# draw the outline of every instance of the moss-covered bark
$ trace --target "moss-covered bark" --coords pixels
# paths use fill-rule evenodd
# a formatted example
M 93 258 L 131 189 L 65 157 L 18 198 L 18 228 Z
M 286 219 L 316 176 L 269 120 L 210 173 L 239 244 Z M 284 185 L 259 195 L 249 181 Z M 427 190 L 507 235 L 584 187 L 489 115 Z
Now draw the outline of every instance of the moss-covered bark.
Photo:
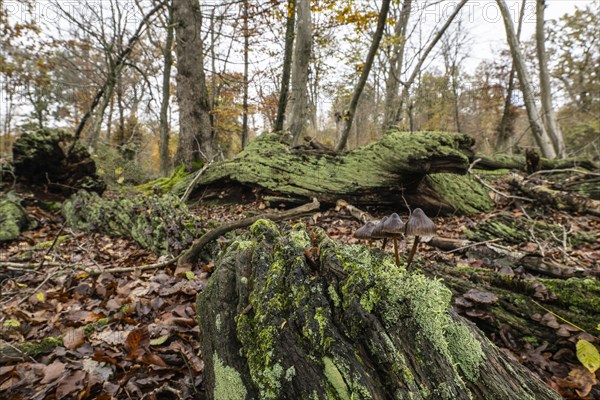
M 210 166 L 197 181 L 195 188 L 197 192 L 208 186 L 223 186 L 235 182 L 245 185 L 264 188 L 268 193 L 308 199 L 316 196 L 321 202 L 334 204 L 338 199 L 346 199 L 349 203 L 359 205 L 372 204 L 404 207 L 404 198 L 412 205 L 437 212 L 462 213 L 488 210 L 490 205 L 487 193 L 478 183 L 463 176 L 446 174 L 463 174 L 467 172 L 473 139 L 467 135 L 435 132 L 392 132 L 372 144 L 338 155 L 292 149 L 280 142 L 278 135 L 264 134 L 257 138 L 243 151 L 233 159 Z M 191 175 L 173 187 L 174 192 L 181 195 L 196 174 Z M 465 185 L 471 188 L 477 186 L 477 190 L 464 190 Z M 446 176 L 432 175 L 442 173 Z
M 478 169 L 494 170 L 501 169 L 509 169 L 522 171 L 526 171 L 526 159 L 524 155 L 495 154 L 490 156 L 477 155 L 475 158 L 481 159 L 474 167 Z M 580 167 L 590 170 L 597 170 L 600 166 L 597 162 L 595 162 L 581 158 L 553 159 L 540 158 L 540 167 L 545 170 L 572 168 Z
M 106 185 L 96 172 L 96 165 L 84 145 L 77 143 L 71 152 L 68 152 L 72 145 L 73 137 L 62 131 L 49 129 L 39 129 L 23 133 L 13 144 L 13 161 L 15 174 L 19 179 L 31 184 L 42 186 L 52 192 L 69 195 L 81 189 L 101 193 L 105 190 Z
M 20 199 L 12 193 L 0 193 L 0 243 L 18 238 L 20 232 L 28 227 L 29 222 L 26 212 L 20 203 Z
M 462 399 L 483 398 L 506 399 L 555 399 L 560 398 L 519 365 L 509 360 L 483 337 L 473 325 L 449 311 L 452 292 L 439 282 L 397 267 L 390 255 L 361 246 L 341 246 L 330 240 L 320 230 L 307 234 L 302 226 L 279 228 L 270 221 L 260 220 L 253 225 L 248 233 L 238 237 L 223 253 L 205 291 L 199 295 L 197 303 L 202 351 L 206 365 L 205 373 L 207 394 L 212 399 Z
M 133 239 L 143 247 L 151 250 L 157 254 L 177 254 L 186 249 L 204 228 L 201 220 L 190 213 L 185 204 L 181 203 L 177 197 L 171 195 L 157 196 L 145 196 L 141 195 L 115 199 L 105 199 L 94 193 L 80 191 L 64 202 L 62 212 L 67 225 L 83 231 L 96 232 Z

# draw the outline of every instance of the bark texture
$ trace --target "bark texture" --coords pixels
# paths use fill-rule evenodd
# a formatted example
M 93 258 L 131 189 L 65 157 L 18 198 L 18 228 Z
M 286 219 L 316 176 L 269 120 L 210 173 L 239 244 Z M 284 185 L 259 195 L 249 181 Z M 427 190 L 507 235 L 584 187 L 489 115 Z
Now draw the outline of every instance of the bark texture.
M 171 168 L 169 150 L 169 117 L 168 113 L 169 109 L 169 103 L 171 96 L 170 86 L 171 82 L 171 70 L 173 62 L 173 57 L 172 50 L 174 38 L 173 15 L 173 4 L 168 4 L 167 35 L 163 51 L 163 57 L 164 61 L 162 83 L 162 95 L 160 113 L 160 142 L 159 146 L 160 162 L 160 168 L 161 172 L 164 176 L 168 175 Z
M 310 4 L 310 0 L 297 0 L 297 11 L 296 32 L 292 72 L 291 96 L 289 101 L 290 105 L 289 130 L 292 137 L 292 142 L 294 145 L 298 144 L 305 129 L 308 115 L 308 94 L 307 89 L 310 55 L 311 57 L 312 37 L 312 26 Z
M 519 398 L 554 399 L 560 398 L 522 366 L 509 359 L 486 339 L 473 325 L 449 310 L 451 292 L 438 281 L 416 274 L 407 273 L 403 267 L 396 267 L 392 257 L 378 250 L 371 250 L 361 246 L 341 246 L 333 242 L 319 229 L 309 234 L 301 227 L 281 229 L 268 220 L 260 220 L 225 250 L 207 287 L 198 297 L 197 307 L 208 399 L 276 399 L 285 398 L 380 399 L 403 398 L 467 399 L 476 398 L 512 399 Z
M 194 169 L 194 162 L 201 161 L 211 161 L 213 153 L 213 134 L 207 86 L 204 70 L 203 45 L 201 32 L 202 18 L 199 0 L 178 0 L 173 3 L 173 15 L 176 28 L 177 82 L 177 96 L 179 107 L 179 122 L 180 128 L 179 143 L 176 155 L 176 162 L 185 165 L 188 170 Z
M 274 125 L 273 131 L 277 132 L 281 132 L 284 126 L 285 114 L 288 98 L 293 50 L 295 22 L 295 0 L 289 0 L 287 8 L 285 43 L 284 52 L 283 68 L 281 80 L 281 85 L 277 113 Z
M 277 134 L 264 134 L 255 139 L 245 150 L 232 159 L 211 165 L 199 179 L 193 189 L 195 193 L 201 193 L 208 188 L 233 187 L 232 182 L 264 189 L 267 195 L 275 194 L 304 199 L 306 203 L 315 196 L 322 203 L 335 204 L 340 198 L 356 205 L 374 205 L 404 208 L 406 200 L 409 204 L 438 213 L 468 213 L 488 210 L 492 204 L 485 189 L 472 178 L 455 174 L 465 174 L 468 168 L 473 139 L 467 135 L 429 132 L 393 132 L 374 143 L 343 154 L 332 154 L 320 151 L 303 151 L 292 149 L 279 141 Z M 173 191 L 180 195 L 188 187 L 191 178 L 187 178 L 174 186 Z

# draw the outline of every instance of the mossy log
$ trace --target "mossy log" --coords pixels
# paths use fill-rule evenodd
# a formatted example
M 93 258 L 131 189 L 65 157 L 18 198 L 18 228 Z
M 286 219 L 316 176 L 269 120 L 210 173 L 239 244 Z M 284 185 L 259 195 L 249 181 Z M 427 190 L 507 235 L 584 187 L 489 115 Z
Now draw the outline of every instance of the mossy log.
M 29 224 L 29 220 L 26 211 L 21 205 L 20 199 L 13 193 L 0 193 L 0 243 L 16 239 L 19 235 L 21 231 L 25 230 Z
M 510 170 L 527 171 L 526 157 L 523 155 L 498 154 L 491 156 L 476 155 L 474 158 L 479 160 L 475 165 L 475 169 L 492 170 L 508 169 Z M 598 170 L 600 166 L 598 163 L 581 158 L 553 159 L 540 158 L 540 169 L 545 170 L 573 168 L 583 168 L 589 170 Z
M 308 234 L 302 226 L 280 228 L 268 220 L 259 220 L 246 233 L 240 236 L 224 251 L 206 288 L 198 297 L 197 306 L 208 399 L 459 399 L 556 399 L 561 398 L 523 367 L 508 358 L 492 344 L 470 323 L 450 310 L 451 291 L 438 281 L 396 266 L 392 257 L 380 251 L 360 246 L 341 246 L 332 241 L 319 229 Z
M 45 129 L 39 129 L 25 132 L 13 143 L 13 155 L 14 173 L 19 180 L 42 187 L 53 193 L 57 193 L 67 196 L 81 189 L 101 193 L 105 190 L 106 185 L 96 172 L 96 164 L 85 147 L 79 143 L 69 152 L 73 142 L 73 137 L 65 132 L 59 130 Z
M 205 199 L 210 190 L 216 187 L 216 194 L 223 188 L 235 184 L 263 188 L 267 195 L 300 198 L 307 202 L 316 197 L 321 203 L 335 204 L 340 198 L 358 206 L 369 205 L 404 207 L 406 202 L 412 206 L 438 213 L 469 213 L 487 211 L 492 206 L 487 190 L 476 181 L 465 175 L 468 169 L 474 138 L 461 134 L 430 132 L 391 132 L 372 144 L 344 153 L 338 154 L 294 149 L 281 142 L 276 134 L 264 134 L 255 139 L 246 149 L 230 160 L 211 165 L 194 184 L 194 192 L 203 194 Z M 174 194 L 182 195 L 196 174 L 192 174 L 173 187 Z
M 63 203 L 62 212 L 68 226 L 87 232 L 97 232 L 113 236 L 124 237 L 134 240 L 143 247 L 152 251 L 157 254 L 170 254 L 175 255 L 188 248 L 196 237 L 206 229 L 201 219 L 190 213 L 186 205 L 176 197 L 169 194 L 161 196 L 151 195 L 141 195 L 112 199 L 107 199 L 86 191 L 80 191 Z

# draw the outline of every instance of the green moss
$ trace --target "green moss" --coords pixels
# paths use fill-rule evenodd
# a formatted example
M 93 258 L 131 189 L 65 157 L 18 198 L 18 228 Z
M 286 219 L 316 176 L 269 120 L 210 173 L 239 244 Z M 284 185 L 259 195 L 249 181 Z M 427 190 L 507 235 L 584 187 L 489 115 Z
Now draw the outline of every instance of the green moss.
M 162 194 L 170 192 L 174 186 L 186 178 L 188 175 L 185 170 L 185 166 L 178 166 L 175 170 L 170 177 L 165 177 L 154 180 L 135 187 L 136 190 L 142 192 L 146 194 L 153 194 L 160 193 Z
M 47 249 L 51 247 L 54 242 L 54 240 L 50 241 L 48 241 L 37 243 L 33 248 L 34 250 Z M 57 246 L 66 241 L 69 237 L 68 235 L 62 235 L 64 236 L 60 236 L 56 239 L 56 243 L 55 246 Z
M 28 220 L 27 215 L 24 209 L 20 204 L 19 197 L 10 193 L 0 195 L 0 243 L 18 238 L 21 231 L 27 228 L 28 224 Z
M 570 278 L 566 280 L 554 279 L 539 279 L 546 287 L 556 294 L 558 303 L 566 306 L 573 311 L 581 313 L 588 313 L 600 315 L 600 281 L 592 278 Z
M 439 196 L 441 200 L 454 208 L 455 212 L 462 214 L 470 214 L 489 211 L 495 205 L 489 196 L 489 191 L 479 182 L 470 176 L 445 173 L 440 173 L 425 176 L 427 181 Z
M 240 373 L 233 368 L 228 366 L 225 366 L 215 351 L 213 356 L 214 372 L 215 377 L 214 398 L 221 400 L 242 400 L 246 399 L 248 392 L 241 378 Z
M 324 373 L 327 380 L 331 386 L 334 392 L 338 396 L 334 397 L 343 400 L 351 400 L 349 389 L 342 375 L 336 366 L 331 359 L 327 357 L 323 357 L 323 361 Z
M 109 318 L 102 318 L 92 323 L 85 325 L 84 330 L 84 332 L 86 335 L 91 333 L 105 326 L 109 323 Z

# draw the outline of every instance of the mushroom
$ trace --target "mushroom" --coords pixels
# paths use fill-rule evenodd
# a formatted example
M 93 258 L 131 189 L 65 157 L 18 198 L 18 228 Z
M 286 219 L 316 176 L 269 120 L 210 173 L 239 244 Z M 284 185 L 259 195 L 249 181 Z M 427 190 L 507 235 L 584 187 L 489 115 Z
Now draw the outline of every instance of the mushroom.
M 375 225 L 372 232 L 372 238 L 375 239 L 383 239 L 382 249 L 384 249 L 387 242 L 388 235 L 387 234 L 383 232 L 383 225 L 386 221 L 389 218 L 385 215 L 380 222 Z
M 405 234 L 407 237 L 414 236 L 414 243 L 407 261 L 407 269 L 409 268 L 416 252 L 420 240 L 423 238 L 423 241 L 429 241 L 435 235 L 436 229 L 435 225 L 432 220 L 428 218 L 420 208 L 414 209 L 405 226 Z
M 378 223 L 378 221 L 368 221 L 367 223 L 355 231 L 354 236 L 355 238 L 359 239 L 366 240 L 371 244 L 374 238 L 372 237 L 373 231 L 373 230 Z
M 400 261 L 398 253 L 398 248 L 397 239 L 404 234 L 405 225 L 397 213 L 393 213 L 383 222 L 382 227 L 382 231 L 386 234 L 393 239 L 396 263 L 399 267 Z

